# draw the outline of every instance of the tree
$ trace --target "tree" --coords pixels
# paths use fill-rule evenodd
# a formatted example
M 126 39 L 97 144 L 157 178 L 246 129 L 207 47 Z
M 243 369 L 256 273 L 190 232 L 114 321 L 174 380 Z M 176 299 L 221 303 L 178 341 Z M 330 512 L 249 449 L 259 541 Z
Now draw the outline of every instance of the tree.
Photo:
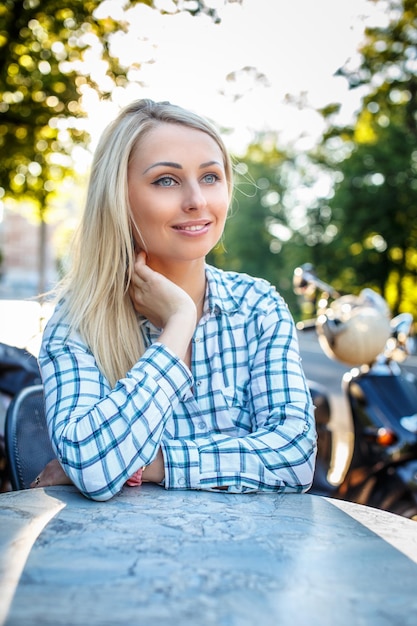
M 89 138 L 83 119 L 81 99 L 86 87 L 94 88 L 102 97 L 109 97 L 115 86 L 124 85 L 127 80 L 125 67 L 120 66 L 118 59 L 111 57 L 111 39 L 113 34 L 127 28 L 123 18 L 117 19 L 111 16 L 111 4 L 97 0 L 4 0 L 0 7 L 0 127 L 0 201 L 3 197 L 19 202 L 26 200 L 31 202 L 40 224 L 40 276 L 44 271 L 45 228 L 47 214 L 61 181 L 72 172 L 72 151 L 75 144 L 87 145 Z M 176 1 L 170 4 L 195 15 L 205 13 L 218 22 L 217 12 L 203 1 L 187 2 Z M 101 82 L 95 77 L 95 69 L 84 62 L 93 49 L 98 51 L 97 55 L 101 62 Z M 133 0 L 125 3 L 125 8 L 138 4 L 154 7 L 153 0 Z M 44 291 L 43 278 L 38 290 Z
M 297 316 L 298 300 L 293 291 L 292 281 L 294 269 L 305 262 L 316 264 L 321 260 L 319 242 L 330 242 L 333 227 L 329 222 L 331 209 L 323 207 L 316 215 L 311 207 L 307 210 L 309 199 L 314 196 L 317 182 L 323 187 L 323 170 L 305 154 L 298 152 L 289 145 L 282 149 L 279 135 L 271 132 L 260 134 L 235 164 L 235 193 L 222 240 L 208 257 L 208 261 L 227 270 L 242 271 L 265 279 L 272 283 L 284 297 L 293 313 Z M 327 185 L 332 186 L 328 176 Z
M 417 164 L 417 72 L 416 68 L 417 6 L 414 0 L 377 0 L 386 6 L 388 20 L 386 26 L 367 29 L 359 67 L 342 67 L 338 73 L 348 80 L 351 88 L 366 86 L 368 90 L 353 126 L 341 128 L 331 123 L 336 107 L 330 107 L 323 111 L 330 123 L 321 148 L 316 156 L 332 171 L 336 181 L 334 196 L 323 200 L 311 211 L 310 219 L 318 221 L 322 207 L 330 208 L 332 226 L 337 234 L 330 243 L 320 245 L 316 256 L 321 257 L 321 266 L 327 278 L 336 281 L 336 287 L 351 291 L 367 286 L 375 287 L 388 301 L 394 314 L 402 310 L 409 310 L 417 314 L 417 186 L 416 182 Z
M 295 166 L 293 158 L 290 153 L 277 147 L 279 139 L 274 133 L 261 134 L 247 149 L 246 154 L 235 164 L 235 192 L 234 197 L 222 240 L 208 257 L 208 261 L 227 270 L 241 271 L 267 280 L 277 287 L 287 300 L 293 299 L 291 283 L 293 269 L 286 253 L 286 243 L 293 235 L 293 226 L 288 216 L 287 191 L 290 185 L 289 179 L 295 174 Z

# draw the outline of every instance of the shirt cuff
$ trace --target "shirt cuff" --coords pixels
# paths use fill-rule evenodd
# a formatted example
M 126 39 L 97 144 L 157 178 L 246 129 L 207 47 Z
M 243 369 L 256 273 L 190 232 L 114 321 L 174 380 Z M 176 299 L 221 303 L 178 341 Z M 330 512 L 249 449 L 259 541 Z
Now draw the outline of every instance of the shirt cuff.
M 165 478 L 164 485 L 166 489 L 200 489 L 200 464 L 199 451 L 197 445 L 191 440 L 174 441 L 170 440 L 169 445 L 165 445 L 165 441 L 161 441 L 161 447 L 164 459 L 165 471 Z

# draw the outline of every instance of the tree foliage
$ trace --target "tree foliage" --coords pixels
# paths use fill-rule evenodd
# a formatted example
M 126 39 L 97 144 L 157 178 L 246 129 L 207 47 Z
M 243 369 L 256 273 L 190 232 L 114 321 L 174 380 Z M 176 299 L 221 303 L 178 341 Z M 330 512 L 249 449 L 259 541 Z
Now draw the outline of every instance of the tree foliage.
M 348 291 L 370 286 L 378 289 L 387 299 L 394 314 L 405 309 L 417 313 L 417 181 L 417 4 L 411 0 L 377 0 L 386 4 L 388 20 L 386 26 L 367 29 L 359 67 L 344 67 L 338 72 L 348 80 L 351 88 L 365 85 L 368 90 L 353 127 L 341 128 L 331 122 L 334 109 L 328 110 L 330 124 L 318 157 L 332 170 L 336 180 L 334 196 L 319 203 L 311 212 L 310 219 L 319 222 L 322 206 L 330 207 L 330 220 L 337 234 L 330 243 L 320 245 L 317 251 L 321 273 L 336 282 L 336 286 Z
M 35 202 L 42 220 L 49 200 L 62 179 L 72 168 L 71 153 L 74 144 L 88 143 L 88 134 L 82 121 L 83 111 L 79 103 L 86 86 L 92 87 L 103 97 L 109 97 L 114 87 L 126 84 L 126 70 L 110 52 L 111 36 L 127 27 L 123 19 L 116 20 L 104 8 L 101 0 L 4 0 L 0 7 L 0 148 L 2 156 L 0 163 L 0 194 L 20 199 L 27 198 Z M 177 10 L 188 10 L 195 15 L 201 12 L 208 13 L 214 20 L 218 19 L 216 13 L 203 2 L 176 2 Z M 93 48 L 98 49 L 98 54 L 106 80 L 98 83 L 93 67 L 88 64 L 88 56 Z M 154 8 L 152 0 L 133 0 L 125 3 L 125 9 L 138 3 Z
M 61 187 L 62 180 L 73 172 L 73 145 L 88 145 L 89 139 L 81 102 L 86 89 L 94 89 L 101 98 L 110 98 L 114 88 L 127 85 L 127 69 L 111 53 L 112 36 L 127 30 L 127 25 L 122 12 L 117 19 L 112 11 L 114 3 L 98 0 L 4 0 L 0 6 L 0 203 L 4 198 L 20 207 L 21 201 L 29 201 L 40 223 L 39 256 L 40 291 L 44 291 L 46 221 L 53 199 Z M 194 15 L 204 13 L 216 22 L 220 21 L 216 12 L 203 0 L 190 1 L 172 0 L 169 14 L 185 10 Z M 140 4 L 156 10 L 153 0 L 127 0 L 122 7 L 126 10 Z M 139 58 L 135 66 L 141 66 Z
M 209 256 L 208 261 L 225 269 L 243 272 L 266 279 L 278 288 L 287 300 L 293 299 L 291 284 L 293 259 L 286 248 L 286 244 L 293 234 L 294 226 L 291 221 L 287 193 L 290 186 L 289 179 L 297 173 L 293 155 L 278 148 L 278 138 L 273 134 L 261 134 L 255 142 L 249 146 L 246 153 L 235 165 L 235 192 L 234 197 L 222 240 Z
M 6 0 L 0 9 L 0 144 L 3 156 L 0 163 L 0 184 L 6 194 L 16 198 L 26 197 L 36 202 L 41 219 L 48 203 L 48 199 L 61 179 L 71 167 L 70 153 L 74 142 L 86 142 L 87 136 L 82 126 L 77 120 L 82 114 L 79 103 L 83 85 L 91 78 L 76 73 L 76 62 L 81 61 L 92 37 L 101 38 L 104 56 L 108 56 L 107 37 L 117 26 L 109 20 L 102 22 L 94 19 L 93 13 L 98 4 L 95 0 L 87 1 L 76 1 L 62 5 L 59 1 L 47 0 L 41 3 L 37 0 Z

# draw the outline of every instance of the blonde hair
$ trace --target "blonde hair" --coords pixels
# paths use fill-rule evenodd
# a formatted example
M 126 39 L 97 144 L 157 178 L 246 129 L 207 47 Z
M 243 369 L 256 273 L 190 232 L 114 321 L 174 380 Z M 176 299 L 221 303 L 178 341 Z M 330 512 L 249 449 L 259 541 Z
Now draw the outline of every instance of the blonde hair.
M 99 368 L 112 386 L 129 371 L 143 353 L 144 347 L 137 316 L 129 295 L 128 290 L 135 259 L 128 195 L 127 177 L 129 161 L 135 147 L 140 147 L 140 139 L 159 123 L 179 124 L 205 132 L 215 140 L 222 151 L 230 198 L 232 193 L 233 177 L 230 157 L 218 132 L 207 120 L 187 110 L 167 102 L 156 103 L 146 99 L 133 102 L 121 111 L 117 118 L 105 129 L 98 144 L 92 166 L 84 213 L 74 241 L 72 267 L 60 286 L 59 296 L 62 301 L 62 313 L 71 330 L 77 330 L 94 355 Z

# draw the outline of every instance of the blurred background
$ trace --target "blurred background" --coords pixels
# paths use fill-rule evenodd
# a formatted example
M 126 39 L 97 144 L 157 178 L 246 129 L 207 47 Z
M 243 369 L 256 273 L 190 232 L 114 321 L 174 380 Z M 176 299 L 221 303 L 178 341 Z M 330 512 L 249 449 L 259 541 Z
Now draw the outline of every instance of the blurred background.
M 173 101 L 210 118 L 221 129 L 236 164 L 236 194 L 223 239 L 208 260 L 221 267 L 243 271 L 268 279 L 285 297 L 296 320 L 308 316 L 313 312 L 292 291 L 293 269 L 304 262 L 313 263 L 322 279 L 332 283 L 338 291 L 356 293 L 369 286 L 386 298 L 393 315 L 405 310 L 417 316 L 417 5 L 414 0 L 136 0 L 3 0 L 0 13 L 0 341 L 27 346 L 36 353 L 37 335 L 50 311 L 47 297 L 42 296 L 65 272 L 70 240 L 82 210 L 91 156 L 99 134 L 122 106 L 139 97 Z

